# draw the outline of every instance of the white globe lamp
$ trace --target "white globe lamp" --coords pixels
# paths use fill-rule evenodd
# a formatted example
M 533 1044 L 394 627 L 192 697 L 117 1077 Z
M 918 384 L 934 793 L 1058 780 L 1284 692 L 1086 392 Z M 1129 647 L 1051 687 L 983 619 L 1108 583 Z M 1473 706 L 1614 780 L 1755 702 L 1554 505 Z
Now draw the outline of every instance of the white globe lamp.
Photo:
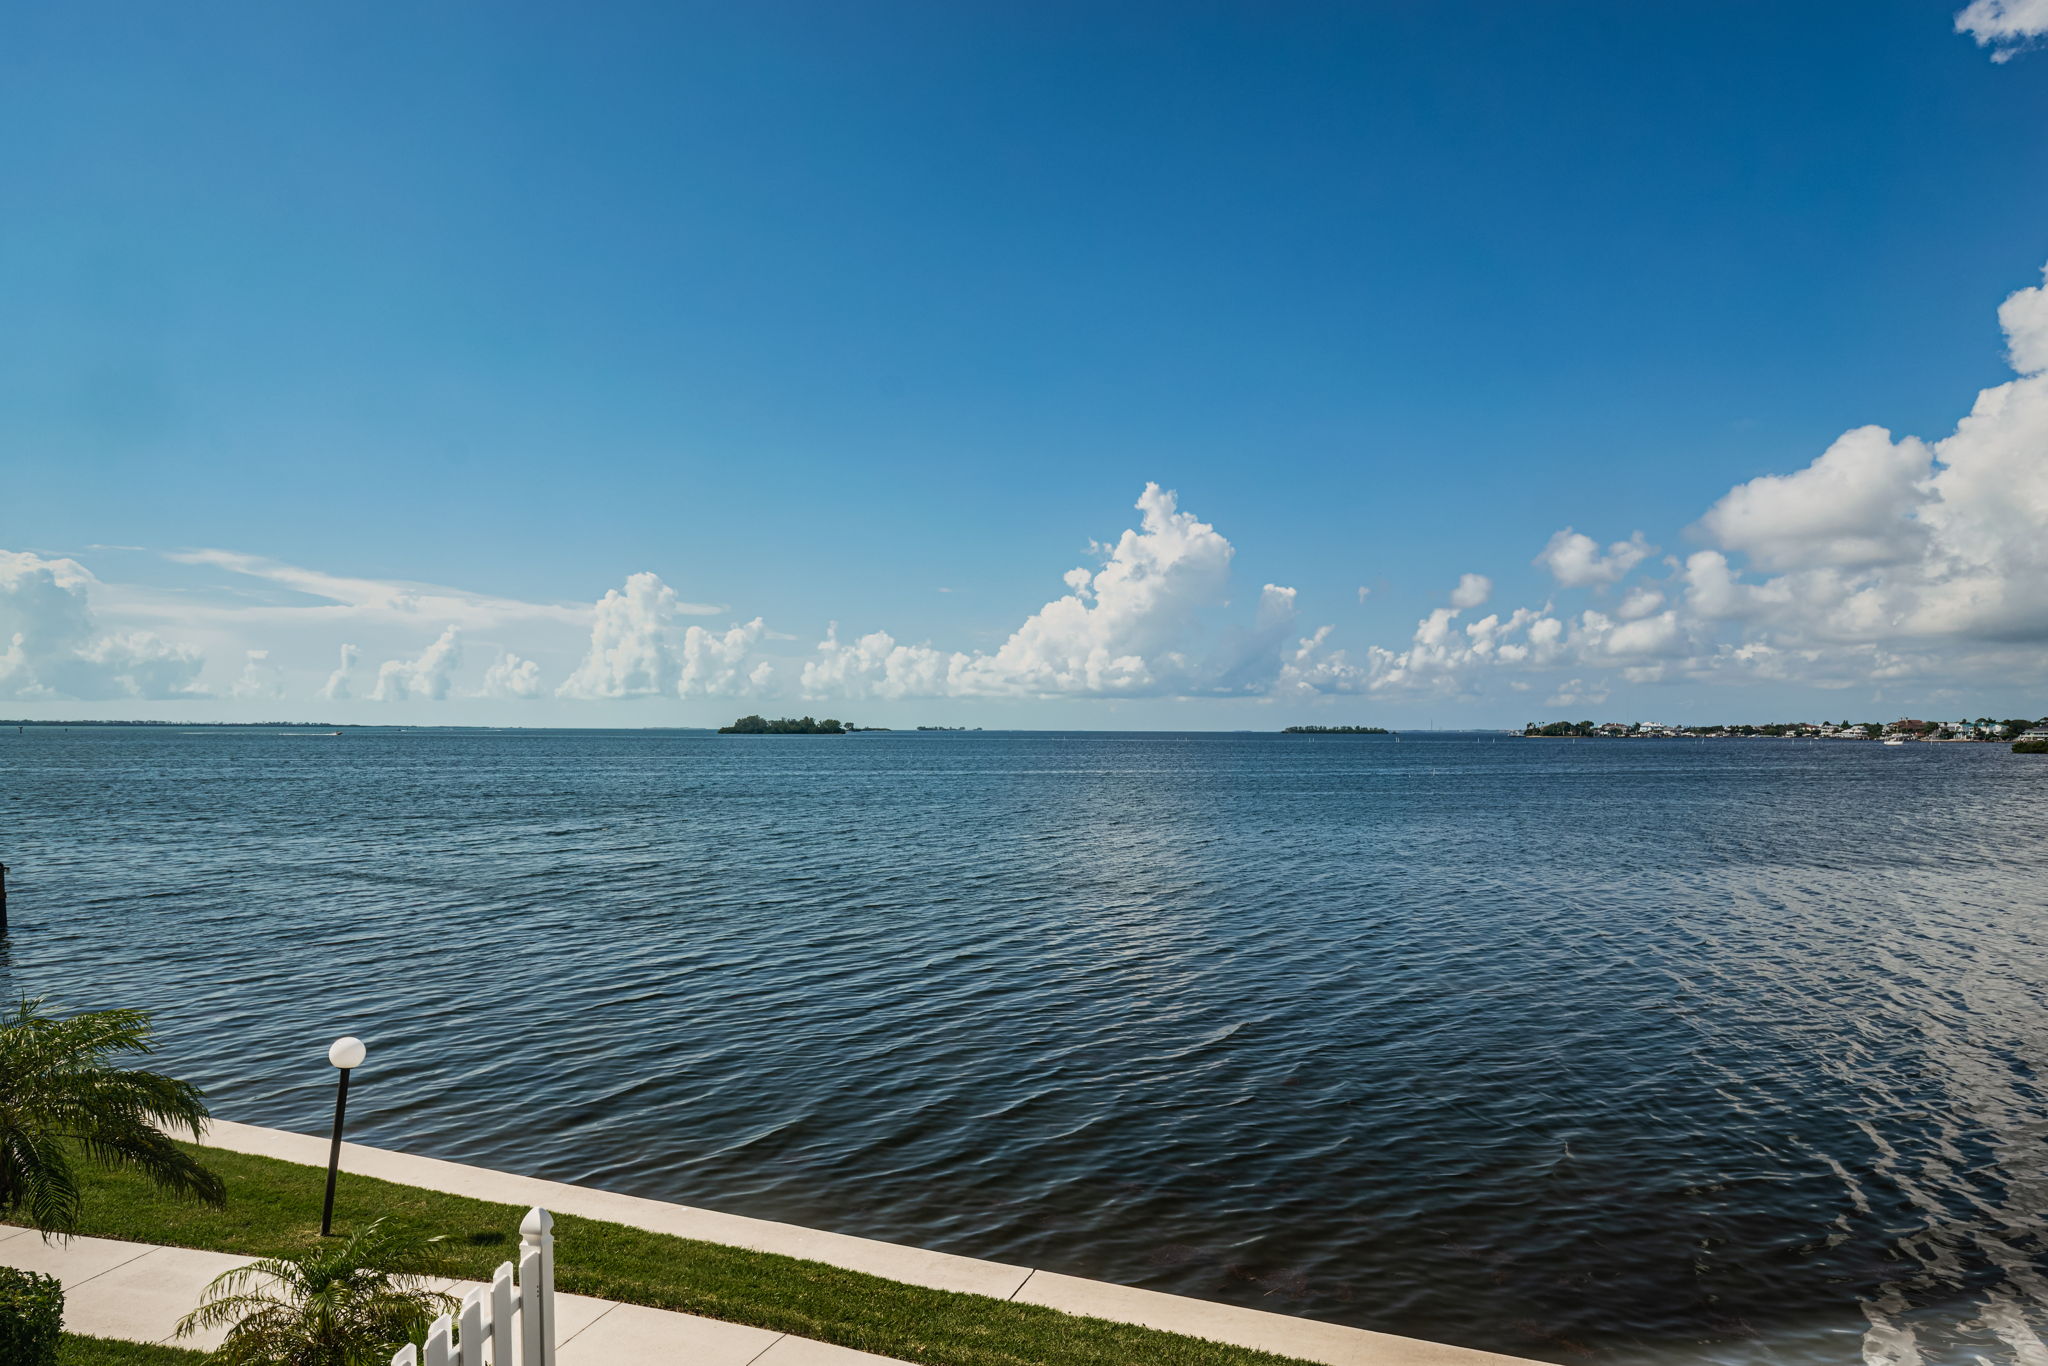
M 333 1042 L 328 1051 L 328 1060 L 338 1071 L 338 1085 L 320 1233 L 322 1237 L 332 1236 L 331 1228 L 339 1159 L 350 1079 L 353 1070 L 363 1062 L 366 1056 L 366 1046 L 361 1040 L 352 1036 L 345 1036 Z

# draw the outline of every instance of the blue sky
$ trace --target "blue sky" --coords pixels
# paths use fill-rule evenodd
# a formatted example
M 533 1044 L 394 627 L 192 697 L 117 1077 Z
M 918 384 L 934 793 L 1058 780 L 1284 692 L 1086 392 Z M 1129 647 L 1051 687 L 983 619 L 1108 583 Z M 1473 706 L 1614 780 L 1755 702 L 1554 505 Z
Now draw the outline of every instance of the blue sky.
M 972 4 L 348 7 L 67 5 L 0 17 L 0 473 L 0 644 L 0 710 L 29 715 L 295 716 L 546 724 L 692 724 L 755 708 L 1026 725 L 1265 725 L 1303 718 L 1502 725 L 1559 713 L 1681 718 L 2045 709 L 2032 532 L 2048 533 L 2048 427 L 2028 419 L 1930 455 L 1860 446 L 1808 481 L 1763 484 L 1702 526 L 1738 485 L 1804 470 L 1853 428 L 1947 439 L 1984 389 L 2044 404 L 2035 372 L 2014 379 L 2048 247 L 2048 53 L 2028 53 L 2026 7 L 1977 0 L 1967 24 L 2017 41 L 1998 54 L 1958 32 L 1953 4 Z M 1649 554 L 1536 564 L 1564 527 Z M 842 643 L 885 631 L 889 644 L 803 677 L 832 622 Z M 1150 482 L 1179 495 L 1153 538 L 1133 505 Z M 1747 597 L 1720 596 L 1698 554 L 1720 554 Z M 1452 603 L 1465 574 L 1488 580 L 1484 602 Z M 1188 513 L 1225 545 L 1171 530 Z

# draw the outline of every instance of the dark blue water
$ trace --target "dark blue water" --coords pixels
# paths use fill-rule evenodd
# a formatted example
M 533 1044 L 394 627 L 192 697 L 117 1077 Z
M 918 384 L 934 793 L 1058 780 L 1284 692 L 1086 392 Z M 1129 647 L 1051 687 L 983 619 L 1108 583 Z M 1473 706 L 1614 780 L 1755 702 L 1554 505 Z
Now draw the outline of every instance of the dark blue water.
M 13 865 L 14 924 L 0 985 L 78 1008 L 136 1004 L 160 1011 L 168 1066 L 206 1086 L 222 1116 L 319 1132 L 332 1102 L 324 1046 L 342 1032 L 370 1041 L 351 1126 L 367 1142 L 680 1201 L 1566 1362 L 2045 1362 L 2048 1325 L 2048 878 L 2048 763 L 1993 747 L 1773 741 L 1593 743 L 1215 735 L 985 734 L 744 737 L 647 733 L 274 733 L 36 730 L 0 738 L 0 857 Z

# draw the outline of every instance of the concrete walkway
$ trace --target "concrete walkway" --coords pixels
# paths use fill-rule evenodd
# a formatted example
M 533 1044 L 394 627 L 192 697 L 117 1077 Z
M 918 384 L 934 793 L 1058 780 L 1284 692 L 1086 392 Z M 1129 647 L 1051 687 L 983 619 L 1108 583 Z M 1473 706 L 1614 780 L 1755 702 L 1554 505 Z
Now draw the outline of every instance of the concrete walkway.
M 898 1281 L 946 1290 L 963 1291 L 1247 1347 L 1332 1366 L 1535 1366 L 1525 1359 L 933 1251 L 625 1195 L 344 1142 L 341 1168 L 352 1173 L 523 1208 L 538 1205 L 546 1209 L 704 1241 L 813 1260 Z M 216 1119 L 205 1141 L 212 1146 L 323 1168 L 327 1161 L 328 1139 Z M 816 1360 L 879 1360 L 855 1354 Z M 799 1359 L 762 1356 L 763 1366 Z
M 180 1339 L 173 1336 L 178 1320 L 197 1305 L 206 1286 L 215 1278 L 254 1259 L 217 1253 L 85 1237 L 47 1241 L 32 1231 L 0 1224 L 0 1265 L 54 1275 L 65 1285 L 65 1329 L 74 1333 L 211 1350 L 225 1337 L 224 1329 Z M 761 1329 L 652 1308 L 557 1293 L 558 1366 L 902 1366 L 892 1359 Z M 436 1286 L 459 1299 L 476 1283 L 444 1280 Z

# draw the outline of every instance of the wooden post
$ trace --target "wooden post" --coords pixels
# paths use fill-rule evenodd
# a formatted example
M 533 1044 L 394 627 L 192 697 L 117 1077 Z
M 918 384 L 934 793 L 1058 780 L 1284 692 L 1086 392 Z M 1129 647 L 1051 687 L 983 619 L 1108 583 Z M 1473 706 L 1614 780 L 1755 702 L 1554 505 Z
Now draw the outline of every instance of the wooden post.
M 0 935 L 6 934 L 8 929 L 6 879 L 7 865 L 0 863 Z

